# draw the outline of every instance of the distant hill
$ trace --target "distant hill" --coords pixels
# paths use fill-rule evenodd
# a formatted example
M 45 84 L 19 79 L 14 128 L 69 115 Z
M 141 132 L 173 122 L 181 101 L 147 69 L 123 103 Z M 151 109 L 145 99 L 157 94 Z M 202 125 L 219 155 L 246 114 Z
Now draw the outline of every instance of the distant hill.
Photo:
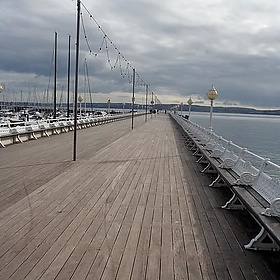
M 251 108 L 235 107 L 216 107 L 216 105 L 213 109 L 214 112 L 221 113 L 231 113 L 250 114 L 257 114 L 276 115 L 280 115 L 280 110 L 263 110 Z M 210 108 L 209 106 L 206 106 L 192 105 L 192 111 L 205 112 L 209 112 Z M 188 108 L 188 106 L 185 107 Z
M 280 115 L 280 110 L 263 110 L 251 108 L 235 107 L 228 107 L 214 106 L 213 111 L 217 113 L 229 113 L 250 114 L 256 114 L 275 115 Z M 208 112 L 210 111 L 210 107 L 208 106 L 192 105 L 191 110 L 197 112 Z M 160 110 L 169 110 L 173 107 L 177 105 L 178 104 L 158 104 L 157 103 L 156 108 Z M 92 108 L 107 108 L 107 103 L 94 103 Z M 123 107 L 123 103 L 111 103 L 111 108 L 120 109 L 124 108 Z M 183 107 L 183 111 L 188 111 L 189 106 L 185 104 Z M 142 109 L 142 104 L 135 104 L 135 109 L 139 108 Z M 129 109 L 131 108 L 131 104 L 127 103 L 125 105 L 125 109 Z M 150 109 L 150 104 L 149 107 Z
M 280 115 L 280 110 L 263 110 L 250 108 L 236 107 L 228 107 L 214 106 L 213 111 L 219 113 L 229 113 L 250 114 L 254 114 L 275 115 Z M 36 107 L 52 109 L 52 104 L 42 104 L 22 102 L 11 103 L 11 102 L 2 102 L 2 108 L 13 108 L 13 107 L 17 110 L 24 108 L 36 108 Z M 115 103 L 111 102 L 110 105 L 110 110 L 123 110 L 123 106 L 125 110 L 131 109 L 131 103 Z M 87 103 L 86 106 L 88 110 L 92 108 L 93 110 L 108 109 L 108 103 Z M 210 106 L 193 105 L 192 106 L 191 110 L 197 112 L 210 112 Z M 156 104 L 156 109 L 161 110 L 169 110 L 179 104 Z M 135 110 L 141 109 L 145 109 L 145 105 L 139 104 L 135 104 L 134 107 Z M 183 111 L 188 111 L 189 109 L 188 105 L 184 103 Z M 66 109 L 66 103 L 58 105 Z M 149 111 L 152 105 L 148 104 L 148 109 Z M 72 110 L 72 103 L 70 106 L 70 110 Z M 84 109 L 84 103 L 83 106 Z
M 213 111 L 217 113 L 230 113 L 249 114 L 256 114 L 275 115 L 280 115 L 280 110 L 263 110 L 251 108 L 235 107 L 227 107 L 213 106 Z M 210 111 L 210 107 L 208 106 L 192 105 L 191 110 L 195 112 L 208 112 Z M 164 110 L 169 110 L 173 107 L 177 105 L 178 104 L 164 104 L 160 105 L 161 104 L 157 105 L 157 108 Z M 183 107 L 183 111 L 188 111 L 189 109 L 188 105 L 184 105 Z

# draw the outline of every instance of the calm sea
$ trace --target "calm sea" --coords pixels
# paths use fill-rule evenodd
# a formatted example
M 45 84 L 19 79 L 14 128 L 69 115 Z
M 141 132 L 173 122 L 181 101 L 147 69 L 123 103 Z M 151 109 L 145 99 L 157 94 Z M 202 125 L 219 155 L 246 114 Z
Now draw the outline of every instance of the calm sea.
M 245 147 L 254 153 L 265 158 L 269 158 L 270 160 L 280 166 L 280 116 L 255 115 L 239 114 L 230 114 L 214 113 L 212 121 L 213 131 L 217 134 L 228 140 L 230 140 L 241 147 Z M 206 128 L 209 128 L 209 113 L 191 112 L 190 120 Z M 188 112 L 183 112 L 183 114 L 188 114 Z

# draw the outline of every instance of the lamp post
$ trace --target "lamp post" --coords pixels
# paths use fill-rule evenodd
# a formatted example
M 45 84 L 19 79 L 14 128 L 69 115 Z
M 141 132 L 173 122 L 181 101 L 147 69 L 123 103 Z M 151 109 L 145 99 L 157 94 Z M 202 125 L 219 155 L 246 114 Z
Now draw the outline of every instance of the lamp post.
M 107 111 L 108 109 L 108 115 L 110 111 L 110 106 L 111 100 L 109 98 L 107 102 L 108 106 L 108 107 Z
M 218 94 L 218 93 L 214 86 L 212 86 L 212 89 L 208 90 L 207 96 L 211 103 L 210 108 L 210 120 L 209 131 L 212 132 L 212 121 L 213 107 L 213 103 L 216 98 L 217 98 Z
M 152 111 L 151 118 L 152 116 L 152 115 L 154 112 L 154 94 L 152 91 L 151 96 L 152 94 L 152 99 L 150 103 L 151 103 Z
M 181 113 L 181 118 L 183 115 L 182 114 L 183 104 L 184 106 L 183 102 L 180 103 Z
M 83 99 L 82 95 L 79 95 L 78 98 L 78 100 L 80 104 L 79 106 L 80 110 L 80 120 L 82 118 L 81 109 L 81 104 L 83 100 Z
M 1 83 L 0 86 L 0 92 L 1 94 L 4 89 L 3 85 Z M 1 105 L 0 108 L 1 110 L 2 108 L 2 107 Z M 1 100 L 0 102 L 0 106 L 1 104 Z
M 76 46 L 75 65 L 75 75 L 74 94 L 74 130 L 73 157 L 73 161 L 76 161 L 77 157 L 77 106 L 78 92 L 79 64 L 79 59 L 80 39 L 80 27 L 81 7 L 81 0 L 77 0 L 77 18 L 76 37 Z
M 192 106 L 193 102 L 191 98 L 189 98 L 187 102 L 189 106 L 189 114 L 188 118 L 190 118 L 191 108 L 191 104 Z
M 147 118 L 148 108 L 148 85 L 146 85 L 146 89 L 145 104 L 145 122 L 147 122 Z

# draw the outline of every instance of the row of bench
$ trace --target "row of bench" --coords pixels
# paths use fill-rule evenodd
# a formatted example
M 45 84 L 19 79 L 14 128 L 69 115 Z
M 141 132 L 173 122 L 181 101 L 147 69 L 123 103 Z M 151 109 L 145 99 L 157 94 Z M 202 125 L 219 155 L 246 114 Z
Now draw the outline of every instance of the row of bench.
M 269 159 L 265 159 L 249 151 L 245 148 L 241 148 L 233 143 L 198 125 L 177 115 L 171 114 L 172 118 L 178 126 L 182 134 L 185 138 L 186 144 L 191 151 L 193 155 L 197 157 L 196 161 L 203 166 L 202 172 L 214 175 L 214 179 L 209 186 L 216 187 L 227 186 L 232 192 L 232 197 L 222 208 L 227 209 L 248 210 L 260 226 L 260 231 L 245 247 L 246 249 L 263 250 L 272 250 L 279 251 L 280 247 L 280 184 L 279 180 L 268 174 L 267 170 L 272 167 L 278 171 L 280 167 L 273 163 Z
M 22 126 L 10 127 L 0 127 L 0 147 L 4 147 L 7 145 L 18 143 L 22 143 L 26 141 L 34 139 L 36 140 L 41 137 L 49 137 L 52 135 L 58 135 L 58 134 L 74 130 L 74 120 L 68 119 L 70 120 L 65 120 L 39 121 L 35 123 L 31 124 L 26 124 Z M 132 114 L 126 114 L 124 115 L 106 116 L 90 118 L 78 119 L 77 122 L 77 129 L 81 129 L 99 125 L 123 119 L 130 118 Z

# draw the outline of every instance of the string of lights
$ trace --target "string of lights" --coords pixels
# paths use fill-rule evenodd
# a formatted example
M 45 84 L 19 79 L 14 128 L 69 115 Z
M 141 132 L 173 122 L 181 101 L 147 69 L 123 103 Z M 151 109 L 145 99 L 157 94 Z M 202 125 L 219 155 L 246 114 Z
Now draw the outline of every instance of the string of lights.
M 89 36 L 90 32 L 87 32 L 85 21 L 83 16 L 83 12 L 80 12 L 83 35 L 90 55 L 94 56 L 96 58 L 105 50 L 107 62 L 111 70 L 119 69 L 120 75 L 123 78 L 127 78 L 130 85 L 133 81 L 133 69 L 135 69 L 118 48 L 113 42 L 98 22 L 93 16 L 92 14 L 81 0 L 81 4 L 85 12 L 88 14 L 90 21 L 94 22 L 98 30 L 102 33 L 102 37 L 101 42 L 98 48 L 95 51 L 90 42 Z M 147 84 L 140 76 L 135 70 L 135 74 L 136 78 L 134 82 L 135 82 L 135 89 L 139 92 L 146 93 Z M 153 94 L 157 104 L 162 104 L 161 102 L 155 94 Z
M 83 17 L 83 13 L 81 11 L 81 17 L 82 29 L 84 37 L 89 53 L 95 57 L 96 57 L 105 49 L 107 62 L 111 70 L 118 68 L 122 78 L 127 78 L 129 83 L 132 84 L 132 73 L 133 69 L 134 69 L 130 63 L 113 42 L 84 4 L 81 1 L 81 5 L 89 16 L 89 19 L 95 23 L 98 29 L 103 35 L 101 44 L 98 50 L 94 51 L 90 43 L 88 33 L 85 25 L 85 21 Z M 140 91 L 145 91 L 146 83 L 141 79 L 139 74 L 135 71 L 135 74 L 137 78 L 135 82 L 135 87 Z
M 115 58 L 115 59 L 110 58 L 114 55 L 111 55 L 110 52 L 109 43 L 110 45 L 114 44 L 108 38 L 107 34 L 103 35 L 101 44 L 97 51 L 93 51 L 93 49 L 89 41 L 89 37 L 87 34 L 83 17 L 83 14 L 81 14 L 82 21 L 82 28 L 85 41 L 90 55 L 94 55 L 96 59 L 102 51 L 105 50 L 106 54 L 106 59 L 109 66 L 112 71 L 118 67 L 122 78 L 127 78 L 129 83 L 131 84 L 132 82 L 132 76 L 130 72 L 132 71 L 132 67 L 128 61 L 125 58 L 115 47 L 112 49 L 116 51 Z M 125 67 L 124 69 L 123 65 L 124 63 Z

